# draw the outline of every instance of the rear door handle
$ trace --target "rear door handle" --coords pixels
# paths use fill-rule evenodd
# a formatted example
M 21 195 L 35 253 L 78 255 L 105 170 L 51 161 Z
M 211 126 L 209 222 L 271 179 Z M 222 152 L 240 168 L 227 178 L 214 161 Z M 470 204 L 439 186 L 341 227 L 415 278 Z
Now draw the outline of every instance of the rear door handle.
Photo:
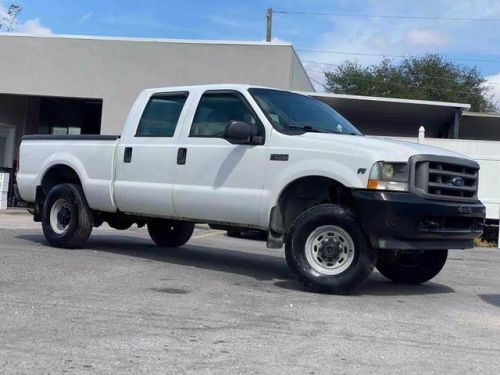
M 187 152 L 187 148 L 180 148 L 178 149 L 177 158 L 177 164 L 180 165 L 185 165 L 186 161 Z
M 124 163 L 129 163 L 131 162 L 133 149 L 132 147 L 125 147 L 124 154 L 124 160 L 123 158 Z

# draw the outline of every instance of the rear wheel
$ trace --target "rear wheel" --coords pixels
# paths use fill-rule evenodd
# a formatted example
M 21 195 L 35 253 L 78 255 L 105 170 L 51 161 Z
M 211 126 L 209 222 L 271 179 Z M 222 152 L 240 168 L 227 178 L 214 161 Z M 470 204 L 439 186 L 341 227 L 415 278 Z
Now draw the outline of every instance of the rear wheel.
M 348 294 L 365 282 L 373 270 L 377 255 L 368 242 L 353 211 L 346 207 L 329 204 L 323 204 L 307 210 L 297 217 L 287 235 L 285 250 L 287 262 L 294 277 L 300 282 L 312 290 L 341 294 Z
M 149 221 L 147 225 L 148 231 L 151 238 L 158 246 L 167 247 L 178 247 L 183 245 L 188 242 L 191 237 L 194 230 L 194 223 L 169 220 L 158 220 Z
M 397 283 L 412 284 L 418 284 L 423 283 L 435 277 L 443 268 L 447 260 L 448 250 L 414 250 L 410 251 L 380 251 L 376 266 L 380 273 L 387 278 Z
M 42 228 L 46 239 L 51 246 L 66 248 L 73 248 L 80 247 L 85 244 L 91 233 L 93 226 L 93 214 L 85 199 L 84 194 L 80 186 L 72 184 L 63 184 L 55 186 L 51 189 L 44 204 L 42 216 Z

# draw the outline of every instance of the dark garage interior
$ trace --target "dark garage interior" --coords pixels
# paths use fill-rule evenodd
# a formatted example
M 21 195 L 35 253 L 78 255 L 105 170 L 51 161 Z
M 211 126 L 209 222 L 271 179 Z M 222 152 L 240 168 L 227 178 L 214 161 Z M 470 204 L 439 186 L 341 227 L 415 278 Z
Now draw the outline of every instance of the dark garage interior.
M 86 99 L 43 97 L 40 100 L 40 105 L 38 123 L 38 133 L 51 134 L 99 134 L 101 125 L 102 100 Z
M 69 134 L 73 135 L 84 134 L 100 134 L 103 103 L 102 99 L 35 96 L 4 94 L 0 94 L 0 173 L 10 173 L 12 183 L 17 161 L 17 151 L 23 136 L 29 134 L 53 134 L 60 135 Z M 11 188 L 9 190 L 8 202 L 10 207 L 16 205 L 15 198 Z

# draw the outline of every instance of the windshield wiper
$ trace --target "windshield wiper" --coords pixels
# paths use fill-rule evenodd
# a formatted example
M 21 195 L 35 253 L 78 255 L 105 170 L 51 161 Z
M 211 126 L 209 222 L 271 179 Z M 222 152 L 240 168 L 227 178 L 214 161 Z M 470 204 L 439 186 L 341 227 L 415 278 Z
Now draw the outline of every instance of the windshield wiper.
M 285 124 L 286 128 L 295 129 L 300 130 L 306 132 L 327 133 L 331 133 L 338 134 L 340 133 L 331 130 L 325 129 L 315 128 L 308 125 L 304 125 L 304 126 L 297 125 Z

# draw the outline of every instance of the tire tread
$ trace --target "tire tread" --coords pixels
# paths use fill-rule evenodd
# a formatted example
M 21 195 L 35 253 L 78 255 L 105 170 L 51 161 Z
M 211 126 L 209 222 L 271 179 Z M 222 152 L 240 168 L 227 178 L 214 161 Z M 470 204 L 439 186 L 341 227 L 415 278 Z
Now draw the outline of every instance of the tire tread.
M 333 204 L 322 204 L 311 208 L 305 211 L 295 219 L 286 237 L 285 248 L 286 260 L 293 278 L 310 290 L 314 292 L 324 292 L 336 294 L 347 294 L 351 293 L 366 281 L 373 270 L 376 260 L 376 251 L 372 249 L 365 235 L 360 226 L 355 213 L 349 208 L 344 206 Z M 304 229 L 309 223 L 314 221 L 335 224 L 340 226 L 347 230 L 346 226 L 350 227 L 348 231 L 355 243 L 356 249 L 359 253 L 356 264 L 351 265 L 348 270 L 339 275 L 331 276 L 314 276 L 308 270 L 310 267 L 305 260 L 302 261 L 297 257 L 295 249 L 297 238 L 305 236 Z
M 52 246 L 71 249 L 80 247 L 84 245 L 88 239 L 93 229 L 93 214 L 86 200 L 81 186 L 75 184 L 65 183 L 54 186 L 48 194 L 43 210 L 42 228 L 46 239 Z M 50 214 L 51 204 L 59 198 L 65 198 L 69 200 L 77 210 L 77 222 L 72 225 L 72 230 L 62 235 L 56 234 L 52 229 L 50 223 Z
M 194 223 L 188 222 L 164 220 L 159 219 L 148 222 L 147 227 L 148 232 L 152 240 L 159 246 L 172 248 L 181 246 L 188 242 L 192 235 L 194 230 Z M 165 226 L 173 225 L 177 226 L 177 230 L 169 232 L 165 230 Z
M 428 250 L 427 254 L 428 258 L 425 263 L 420 266 L 413 268 L 404 267 L 400 265 L 393 258 L 392 260 L 386 256 L 381 256 L 378 258 L 376 268 L 386 278 L 394 282 L 404 284 L 420 284 L 429 281 L 440 273 L 446 262 L 448 254 L 448 250 Z

